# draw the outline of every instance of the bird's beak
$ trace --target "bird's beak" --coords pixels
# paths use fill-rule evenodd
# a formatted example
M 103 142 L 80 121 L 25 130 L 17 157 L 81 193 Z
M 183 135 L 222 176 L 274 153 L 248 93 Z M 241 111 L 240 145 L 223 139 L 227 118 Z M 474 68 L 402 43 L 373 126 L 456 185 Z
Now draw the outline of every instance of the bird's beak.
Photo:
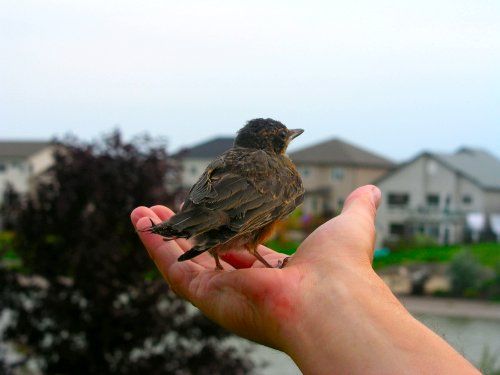
M 288 131 L 288 136 L 290 141 L 294 139 L 303 133 L 305 131 L 302 129 L 292 129 Z

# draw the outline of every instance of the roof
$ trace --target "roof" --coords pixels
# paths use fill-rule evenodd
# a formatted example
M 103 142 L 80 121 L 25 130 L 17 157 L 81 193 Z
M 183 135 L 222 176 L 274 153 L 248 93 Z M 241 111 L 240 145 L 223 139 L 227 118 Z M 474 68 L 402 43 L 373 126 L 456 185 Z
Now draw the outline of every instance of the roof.
M 329 165 L 333 164 L 338 165 L 366 167 L 392 168 L 395 164 L 390 160 L 365 149 L 346 142 L 338 138 L 335 138 L 330 140 L 305 148 L 289 154 L 290 158 L 296 163 Z
M 443 153 L 423 152 L 408 161 L 401 164 L 394 170 L 375 181 L 375 185 L 386 179 L 407 166 L 424 156 L 431 158 L 438 162 L 445 167 L 466 178 L 479 187 L 488 190 L 500 190 L 500 160 L 490 153 L 484 150 L 465 147 L 462 147 L 454 153 L 449 154 Z
M 485 150 L 469 148 L 463 147 L 453 154 L 433 154 L 434 157 L 452 169 L 462 174 L 475 182 L 476 184 L 485 189 L 500 189 L 500 160 Z
M 205 142 L 196 145 L 192 147 L 182 149 L 174 155 L 174 157 L 183 158 L 214 158 L 218 156 L 232 147 L 234 143 L 234 137 L 217 137 Z
M 51 142 L 45 141 L 0 141 L 0 157 L 11 157 L 24 158 L 29 156 L 51 145 Z

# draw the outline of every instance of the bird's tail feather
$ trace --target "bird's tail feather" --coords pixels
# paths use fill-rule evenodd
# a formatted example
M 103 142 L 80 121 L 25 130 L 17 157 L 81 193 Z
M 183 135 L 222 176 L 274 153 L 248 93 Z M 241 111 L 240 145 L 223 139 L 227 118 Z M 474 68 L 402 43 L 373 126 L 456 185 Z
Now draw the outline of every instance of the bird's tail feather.
M 178 261 L 183 261 L 191 259 L 199 255 L 208 250 L 212 249 L 217 246 L 229 240 L 229 237 L 224 239 L 224 237 L 214 238 L 206 234 L 196 238 L 200 241 L 196 245 L 187 251 L 178 258 Z
M 193 258 L 208 250 L 208 249 L 196 246 L 195 246 L 181 255 L 178 259 L 179 262 L 182 261 L 188 260 Z
M 164 240 L 172 240 L 178 238 L 190 238 L 201 234 L 221 225 L 220 218 L 209 212 L 201 212 L 188 211 L 184 212 L 181 212 L 170 218 L 169 220 L 159 224 L 155 224 L 151 219 L 151 227 L 140 231 L 148 232 L 160 235 L 166 239 Z

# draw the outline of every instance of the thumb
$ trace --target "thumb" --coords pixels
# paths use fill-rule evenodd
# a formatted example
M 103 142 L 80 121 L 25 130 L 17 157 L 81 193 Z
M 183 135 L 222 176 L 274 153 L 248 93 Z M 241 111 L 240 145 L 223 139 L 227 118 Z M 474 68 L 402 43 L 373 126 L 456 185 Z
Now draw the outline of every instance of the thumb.
M 341 214 L 352 212 L 371 216 L 373 220 L 375 219 L 376 211 L 380 203 L 381 197 L 381 192 L 379 188 L 373 185 L 367 185 L 358 188 L 351 193 L 346 200 Z
M 357 262 L 361 261 L 369 263 L 373 257 L 375 234 L 375 217 L 377 208 L 381 198 L 381 193 L 379 189 L 372 185 L 368 185 L 359 188 L 354 191 L 348 196 L 341 214 L 325 223 L 314 231 L 300 246 L 293 258 L 294 263 L 300 260 L 309 261 L 317 258 L 324 262 L 326 256 L 328 259 L 348 258 Z
M 371 261 L 373 257 L 375 238 L 375 220 L 377 209 L 380 203 L 381 197 L 381 192 L 379 188 L 373 185 L 366 185 L 354 190 L 347 198 L 343 209 L 339 219 L 347 225 L 346 232 L 350 233 L 352 239 L 356 239 L 360 250 L 367 255 Z

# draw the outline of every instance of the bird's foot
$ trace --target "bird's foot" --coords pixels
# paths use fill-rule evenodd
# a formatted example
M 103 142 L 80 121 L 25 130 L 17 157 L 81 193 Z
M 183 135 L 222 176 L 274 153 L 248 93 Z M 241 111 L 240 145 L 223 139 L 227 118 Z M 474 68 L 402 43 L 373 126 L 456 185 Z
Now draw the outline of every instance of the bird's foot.
M 285 267 L 289 261 L 291 257 L 286 257 L 282 260 L 279 260 L 278 263 L 277 268 L 281 269 Z
M 149 219 L 151 223 L 151 226 L 147 228 L 137 230 L 135 231 L 140 233 L 143 232 L 148 232 L 152 233 L 154 228 L 158 225 L 157 224 L 156 225 L 150 217 Z
M 216 264 L 215 270 L 224 270 L 223 266 L 221 264 L 218 256 L 215 252 L 215 254 L 213 254 Z
M 269 264 L 256 250 L 253 250 L 252 252 L 255 257 L 268 268 L 275 268 Z

